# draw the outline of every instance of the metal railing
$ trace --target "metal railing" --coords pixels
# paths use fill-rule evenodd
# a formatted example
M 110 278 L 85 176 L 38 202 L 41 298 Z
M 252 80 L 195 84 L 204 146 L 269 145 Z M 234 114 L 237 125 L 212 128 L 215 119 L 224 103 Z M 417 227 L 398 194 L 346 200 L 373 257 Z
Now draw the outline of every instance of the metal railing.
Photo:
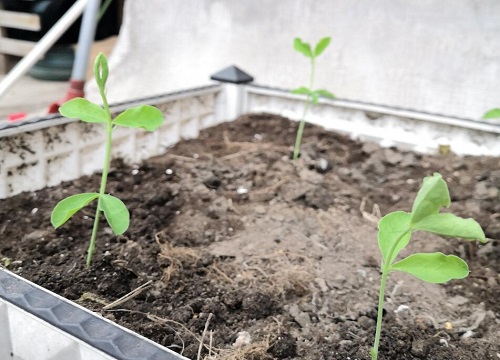
M 0 83 L 0 98 L 8 91 L 10 87 L 29 71 L 29 70 L 57 41 L 76 20 L 85 12 L 82 23 L 75 62 L 72 75 L 72 79 L 81 80 L 85 80 L 85 73 L 88 62 L 88 56 L 95 32 L 96 21 L 99 10 L 100 0 L 77 0 L 71 7 L 41 39 L 37 44 L 7 75 Z

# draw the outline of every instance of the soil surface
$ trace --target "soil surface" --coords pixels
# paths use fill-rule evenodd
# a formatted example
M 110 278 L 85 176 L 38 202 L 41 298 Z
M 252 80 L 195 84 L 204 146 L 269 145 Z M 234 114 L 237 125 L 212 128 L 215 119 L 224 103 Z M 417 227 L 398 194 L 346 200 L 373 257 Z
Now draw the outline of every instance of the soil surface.
M 498 243 L 500 236 L 500 160 L 496 158 L 422 155 L 360 142 L 310 125 L 306 126 L 300 159 L 292 162 L 290 155 L 298 124 L 276 115 L 252 114 L 201 132 L 198 139 L 179 142 L 165 155 L 134 166 L 113 162 L 107 190 L 127 203 L 131 214 L 131 226 L 124 235 L 116 237 L 102 221 L 91 269 L 84 264 L 95 208 L 87 207 L 56 231 L 50 225 L 50 210 L 62 198 L 77 193 L 97 190 L 101 176 L 86 177 L 54 187 L 0 201 L 0 257 L 10 270 L 190 358 L 196 359 L 203 334 L 202 359 L 368 359 L 374 335 L 380 274 L 376 223 L 380 216 L 395 210 L 409 210 L 424 177 L 438 171 L 449 184 L 454 214 L 479 220 L 490 240 L 486 246 L 417 233 L 406 251 L 441 251 L 465 257 L 471 269 L 470 277 L 444 285 L 429 285 L 402 273 L 389 276 L 379 359 L 479 360 L 500 359 L 500 253 Z M 137 296 L 117 305 L 112 302 L 146 283 L 150 284 Z

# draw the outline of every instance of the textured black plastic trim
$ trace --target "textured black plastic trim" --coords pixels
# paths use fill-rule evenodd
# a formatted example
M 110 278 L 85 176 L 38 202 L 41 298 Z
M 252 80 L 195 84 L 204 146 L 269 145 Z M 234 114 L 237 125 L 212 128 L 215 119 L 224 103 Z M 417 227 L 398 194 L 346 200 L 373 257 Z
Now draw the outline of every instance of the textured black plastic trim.
M 187 359 L 146 339 L 104 319 L 83 308 L 32 283 L 0 267 L 0 297 L 6 301 L 71 335 L 93 347 L 119 360 L 185 360 Z

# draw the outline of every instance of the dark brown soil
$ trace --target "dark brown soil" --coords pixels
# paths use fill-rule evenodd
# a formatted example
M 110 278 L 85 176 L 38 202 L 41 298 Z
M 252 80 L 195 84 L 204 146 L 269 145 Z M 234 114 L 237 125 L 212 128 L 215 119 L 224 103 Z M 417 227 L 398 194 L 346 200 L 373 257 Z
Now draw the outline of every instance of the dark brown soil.
M 109 178 L 108 191 L 125 202 L 131 211 L 131 227 L 123 236 L 115 237 L 102 221 L 92 268 L 87 271 L 84 261 L 92 226 L 93 207 L 80 212 L 60 229 L 54 230 L 49 223 L 51 208 L 65 196 L 98 189 L 99 176 L 86 177 L 51 188 L 0 200 L 0 255 L 10 270 L 195 360 L 203 330 L 208 323 L 203 354 L 208 359 L 368 359 L 375 328 L 380 256 L 376 242 L 376 221 L 380 216 L 396 209 L 409 210 L 423 177 L 437 171 L 448 181 L 452 199 L 452 212 L 478 220 L 491 240 L 485 247 L 426 235 L 416 236 L 408 250 L 442 251 L 467 257 L 472 272 L 469 278 L 442 286 L 427 284 L 399 273 L 389 279 L 380 359 L 479 360 L 500 359 L 500 308 L 499 291 L 500 251 L 497 245 L 500 238 L 500 160 L 496 158 L 422 155 L 360 143 L 310 125 L 306 127 L 300 160 L 290 161 L 290 146 L 294 140 L 297 124 L 275 115 L 251 115 L 201 132 L 199 139 L 180 142 L 165 155 L 133 167 L 114 162 Z M 152 284 L 136 297 L 107 310 L 102 308 L 150 280 Z

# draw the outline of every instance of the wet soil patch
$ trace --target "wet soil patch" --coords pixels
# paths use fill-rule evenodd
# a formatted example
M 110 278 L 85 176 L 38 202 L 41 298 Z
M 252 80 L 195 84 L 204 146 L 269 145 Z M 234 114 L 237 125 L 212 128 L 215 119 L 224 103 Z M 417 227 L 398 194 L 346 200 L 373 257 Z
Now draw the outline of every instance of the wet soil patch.
M 417 235 L 409 251 L 440 251 L 461 255 L 470 262 L 471 277 L 442 286 L 426 284 L 400 273 L 389 279 L 380 359 L 498 359 L 500 355 L 499 247 L 500 231 L 500 159 L 488 157 L 431 156 L 359 142 L 311 125 L 306 126 L 300 160 L 289 160 L 297 124 L 276 115 L 254 114 L 202 131 L 198 139 L 180 142 L 165 154 L 132 167 L 114 161 L 107 191 L 125 201 L 131 212 L 131 227 L 124 235 L 115 237 L 102 221 L 92 268 L 86 269 L 84 261 L 94 215 L 92 206 L 80 212 L 59 230 L 50 226 L 50 211 L 57 202 L 68 195 L 98 189 L 100 176 L 85 177 L 53 187 L 0 200 L 0 256 L 8 269 L 188 357 L 195 359 L 205 327 L 203 357 L 207 359 L 367 359 L 374 336 L 380 260 L 376 239 L 376 221 L 382 215 L 398 209 L 409 210 L 423 177 L 439 171 L 449 184 L 454 214 L 478 219 L 491 241 L 483 246 L 427 235 Z M 117 305 L 112 302 L 144 284 L 148 284 L 139 295 Z

